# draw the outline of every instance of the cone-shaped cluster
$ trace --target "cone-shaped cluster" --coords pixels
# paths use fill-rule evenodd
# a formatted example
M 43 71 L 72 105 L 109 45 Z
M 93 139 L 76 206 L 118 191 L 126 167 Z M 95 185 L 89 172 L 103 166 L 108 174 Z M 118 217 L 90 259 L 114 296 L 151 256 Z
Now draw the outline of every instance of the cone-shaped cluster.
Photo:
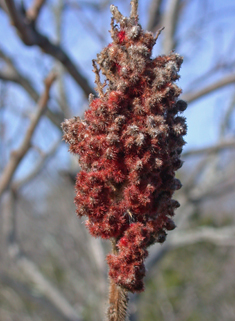
M 97 56 L 97 60 L 93 62 L 99 98 L 90 97 L 90 106 L 83 120 L 77 117 L 63 122 L 64 138 L 70 145 L 70 152 L 80 155 L 79 162 L 82 169 L 77 177 L 75 202 L 78 216 L 88 216 L 86 224 L 90 232 L 93 236 L 105 238 L 116 238 L 118 250 L 117 254 L 110 254 L 107 259 L 110 267 L 110 276 L 116 283 L 132 292 L 143 291 L 143 278 L 145 274 L 144 261 L 147 255 L 146 247 L 156 242 L 164 243 L 166 236 L 166 231 L 174 229 L 175 225 L 171 218 L 174 214 L 174 209 L 178 207 L 180 203 L 172 199 L 173 192 L 181 187 L 180 181 L 174 177 L 175 171 L 183 165 L 180 156 L 184 142 L 183 137 L 186 133 L 185 118 L 179 115 L 187 106 L 185 102 L 177 99 L 181 92 L 174 82 L 179 78 L 178 72 L 183 59 L 178 54 L 172 53 L 168 56 L 160 56 L 156 58 L 151 58 L 152 49 L 157 39 L 152 33 L 143 31 L 134 10 L 130 18 L 123 17 L 116 7 L 112 6 L 111 10 L 113 15 L 111 26 L 111 34 L 113 41 Z M 101 85 L 97 63 L 106 79 L 105 83 Z M 119 26 L 114 25 L 114 18 Z

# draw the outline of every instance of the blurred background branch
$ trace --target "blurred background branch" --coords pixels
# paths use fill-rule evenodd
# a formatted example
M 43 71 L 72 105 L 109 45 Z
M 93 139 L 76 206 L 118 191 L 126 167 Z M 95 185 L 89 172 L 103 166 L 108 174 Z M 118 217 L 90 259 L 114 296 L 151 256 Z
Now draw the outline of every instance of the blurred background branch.
M 93 90 L 89 85 L 87 79 L 84 77 L 68 55 L 61 47 L 56 45 L 49 41 L 49 39 L 40 33 L 36 28 L 36 27 L 32 21 L 27 21 L 27 17 L 21 11 L 17 10 L 15 4 L 13 0 L 5 1 L 5 5 L 8 9 L 9 17 L 11 20 L 11 24 L 15 26 L 18 32 L 20 37 L 26 46 L 31 46 L 35 45 L 40 47 L 43 51 L 58 60 L 62 63 L 73 78 L 82 89 L 87 97 Z
M 29 126 L 22 143 L 18 149 L 11 152 L 11 156 L 7 165 L 3 171 L 0 182 L 0 196 L 7 189 L 18 166 L 25 155 L 28 151 L 31 145 L 31 140 L 35 130 L 46 108 L 49 97 L 49 92 L 52 85 L 57 76 L 53 73 L 50 73 L 44 82 L 45 84 L 45 88 L 44 92 L 38 101 L 37 110 L 31 121 L 30 126 Z

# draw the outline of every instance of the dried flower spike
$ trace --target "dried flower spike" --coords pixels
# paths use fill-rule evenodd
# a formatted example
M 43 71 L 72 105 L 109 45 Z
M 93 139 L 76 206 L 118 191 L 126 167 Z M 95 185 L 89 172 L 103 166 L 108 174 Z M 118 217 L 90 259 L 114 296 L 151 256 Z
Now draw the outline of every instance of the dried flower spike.
M 113 16 L 111 23 L 111 34 L 113 42 L 104 48 L 93 63 L 99 99 L 92 97 L 89 108 L 86 112 L 83 120 L 78 117 L 63 122 L 64 138 L 70 145 L 70 152 L 78 154 L 81 170 L 77 177 L 75 202 L 78 216 L 87 216 L 86 226 L 93 236 L 112 240 L 115 245 L 115 251 L 107 257 L 110 270 L 109 274 L 112 281 L 126 291 L 137 292 L 143 291 L 143 278 L 145 274 L 144 260 L 148 254 L 147 247 L 156 242 L 164 242 L 168 231 L 176 228 L 172 218 L 175 209 L 179 206 L 178 202 L 172 199 L 173 192 L 181 187 L 180 181 L 175 178 L 175 171 L 183 165 L 180 156 L 184 142 L 183 137 L 186 133 L 185 117 L 177 115 L 187 107 L 184 101 L 178 100 L 181 90 L 174 82 L 179 79 L 178 72 L 183 61 L 182 57 L 175 53 L 171 53 L 167 56 L 151 57 L 153 47 L 159 34 L 155 37 L 151 32 L 144 32 L 138 22 L 137 9 L 137 1 L 132 0 L 131 18 L 124 17 L 115 6 L 111 6 L 111 12 Z M 105 77 L 105 84 L 101 83 L 99 74 L 100 70 Z M 115 19 L 119 26 L 114 23 Z

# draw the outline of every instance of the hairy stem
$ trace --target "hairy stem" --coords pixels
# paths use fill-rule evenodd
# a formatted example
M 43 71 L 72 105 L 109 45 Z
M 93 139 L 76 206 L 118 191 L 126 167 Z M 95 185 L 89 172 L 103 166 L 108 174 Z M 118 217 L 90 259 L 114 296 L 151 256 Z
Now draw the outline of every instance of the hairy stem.
M 127 290 L 126 290 L 114 283 L 112 279 L 110 279 L 109 298 L 109 305 L 107 313 L 108 319 L 108 321 L 125 321 L 126 319 L 128 300 L 128 295 Z M 117 255 L 118 251 L 118 250 L 116 246 L 116 239 L 112 239 L 112 253 Z

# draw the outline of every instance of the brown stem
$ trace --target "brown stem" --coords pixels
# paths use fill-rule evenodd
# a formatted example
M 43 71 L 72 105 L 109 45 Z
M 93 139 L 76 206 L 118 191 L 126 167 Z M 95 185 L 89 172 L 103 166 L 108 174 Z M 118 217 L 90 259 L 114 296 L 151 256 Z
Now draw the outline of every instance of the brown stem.
M 138 10 L 138 0 L 131 0 L 131 12 L 130 16 L 131 18 L 135 18 L 138 17 L 138 12 L 137 14 Z
M 35 114 L 32 118 L 31 122 L 26 133 L 22 143 L 18 149 L 12 152 L 9 160 L 3 171 L 0 181 L 0 197 L 4 191 L 8 188 L 12 180 L 14 174 L 18 166 L 30 148 L 31 146 L 31 141 L 32 137 L 41 118 L 47 106 L 49 98 L 49 93 L 52 85 L 56 78 L 56 74 L 53 72 L 51 72 L 44 81 L 45 85 L 45 89 L 42 95 L 39 99 L 38 104 L 38 108 Z
M 129 301 L 128 297 L 128 293 L 127 290 L 126 290 L 114 283 L 112 279 L 110 279 L 109 298 L 109 305 L 107 313 L 108 319 L 108 321 L 125 321 L 126 319 L 128 301 Z M 116 239 L 112 239 L 112 253 L 117 255 L 118 251 L 118 250 L 116 246 Z

